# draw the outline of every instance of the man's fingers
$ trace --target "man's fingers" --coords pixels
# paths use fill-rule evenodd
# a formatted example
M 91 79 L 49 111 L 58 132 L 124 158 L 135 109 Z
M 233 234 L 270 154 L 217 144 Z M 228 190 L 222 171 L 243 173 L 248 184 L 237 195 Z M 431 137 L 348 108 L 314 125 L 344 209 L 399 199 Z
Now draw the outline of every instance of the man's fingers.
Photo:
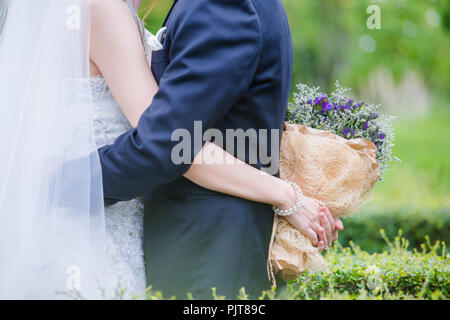
M 326 213 L 321 212 L 319 215 L 320 224 L 325 230 L 327 242 L 326 243 L 327 246 L 331 246 L 332 238 L 332 230 L 328 219 L 325 214 Z
M 322 242 L 324 241 L 319 241 L 318 244 L 319 253 L 320 253 L 324 250 L 325 246 L 326 245 Z
M 344 230 L 344 228 L 343 224 L 341 220 L 337 218 L 335 218 L 336 228 L 337 230 L 342 231 Z
M 338 232 L 335 232 L 333 239 L 333 241 L 337 241 L 339 237 L 338 234 Z
M 321 225 L 317 223 L 313 223 L 312 228 L 316 233 L 318 237 L 318 241 L 323 241 L 326 245 L 327 241 L 328 243 L 325 230 Z
M 335 220 L 331 214 L 331 213 L 327 207 L 322 207 L 322 210 L 326 215 L 329 221 L 330 225 L 330 226 L 333 232 L 335 230 L 336 226 Z

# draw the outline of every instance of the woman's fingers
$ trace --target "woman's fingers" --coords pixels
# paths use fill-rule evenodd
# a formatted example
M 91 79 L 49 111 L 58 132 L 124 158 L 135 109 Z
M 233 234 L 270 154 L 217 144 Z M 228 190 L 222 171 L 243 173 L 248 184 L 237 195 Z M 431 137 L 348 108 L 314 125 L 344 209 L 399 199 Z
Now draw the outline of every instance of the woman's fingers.
M 302 232 L 304 232 L 304 233 L 314 246 L 318 246 L 319 241 L 318 236 L 318 235 L 313 229 L 309 228 Z
M 314 199 L 309 197 L 305 197 L 304 203 L 300 209 L 305 216 L 306 217 L 307 217 L 309 221 L 314 222 L 319 222 L 319 218 L 318 215 L 321 208 L 320 203 Z
M 341 230 L 343 226 L 341 222 L 337 219 L 334 219 L 329 211 L 324 204 L 317 200 L 306 196 L 304 202 L 298 211 L 293 215 L 287 217 L 288 221 L 308 238 L 314 246 L 326 247 L 330 247 L 335 239 L 337 239 L 337 229 Z
M 302 233 L 311 241 L 314 246 L 317 246 L 319 240 L 317 234 L 314 229 L 313 231 L 312 224 L 307 218 L 306 218 L 298 211 L 294 214 L 286 217 L 289 223 L 290 223 L 298 230 Z

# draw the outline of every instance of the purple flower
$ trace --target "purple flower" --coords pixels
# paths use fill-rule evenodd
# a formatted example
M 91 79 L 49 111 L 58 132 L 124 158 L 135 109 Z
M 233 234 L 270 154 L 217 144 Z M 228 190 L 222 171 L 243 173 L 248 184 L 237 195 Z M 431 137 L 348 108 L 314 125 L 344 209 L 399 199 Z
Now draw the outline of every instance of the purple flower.
M 366 121 L 364 124 L 364 129 L 368 129 L 368 124 Z
M 333 110 L 333 106 L 327 102 L 324 102 L 323 105 L 323 109 L 329 111 Z
M 351 134 L 351 136 L 354 136 L 355 133 L 352 129 Z
M 378 118 L 378 114 L 375 113 L 371 115 L 371 119 L 377 119 Z
M 345 127 L 343 131 L 343 135 L 347 135 L 349 133 L 350 129 L 351 128 Z
M 308 104 L 312 104 L 312 100 L 308 100 L 307 102 Z
M 349 101 L 348 99 L 348 104 L 351 105 L 353 101 L 351 98 Z
M 324 114 L 328 113 L 326 112 L 329 111 L 333 110 L 333 109 L 332 105 L 326 102 L 325 102 L 322 107 L 322 113 Z
M 317 105 L 326 97 L 324 96 L 319 96 L 321 97 L 316 97 L 315 101 L 315 105 Z
M 379 137 L 379 139 L 383 140 L 385 137 L 385 135 L 384 134 L 380 134 Z

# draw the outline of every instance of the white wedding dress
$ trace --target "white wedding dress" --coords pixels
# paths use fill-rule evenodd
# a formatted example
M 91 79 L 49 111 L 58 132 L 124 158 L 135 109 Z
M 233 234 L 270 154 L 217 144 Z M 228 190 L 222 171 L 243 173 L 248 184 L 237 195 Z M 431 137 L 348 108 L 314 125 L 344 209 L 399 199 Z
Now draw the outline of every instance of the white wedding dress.
M 145 266 L 144 262 L 143 245 L 143 202 L 140 198 L 125 202 L 121 202 L 105 208 L 106 237 L 108 270 L 107 274 L 112 283 L 117 283 L 116 289 L 125 290 L 123 298 L 129 298 L 135 295 L 142 295 L 146 288 Z M 90 78 L 90 83 L 93 97 L 94 113 L 95 138 L 98 147 L 113 144 L 117 137 L 132 128 L 129 122 L 125 117 L 103 78 L 99 76 Z M 142 22 L 133 9 L 129 5 L 139 27 L 145 50 L 150 64 L 150 57 L 147 42 L 149 34 L 145 29 Z
M 125 289 L 125 298 L 129 298 L 134 294 L 140 294 L 144 293 L 146 285 L 145 270 L 143 252 L 143 202 L 138 199 L 134 199 L 126 202 L 120 202 L 114 205 L 105 208 L 105 217 L 107 256 L 108 270 L 107 274 L 110 279 L 109 283 L 117 283 L 116 289 L 120 290 Z M 102 77 L 96 77 L 90 79 L 94 100 L 94 108 L 95 116 L 94 121 L 96 142 L 99 148 L 109 144 L 113 144 L 117 137 L 132 128 L 130 124 L 123 114 Z

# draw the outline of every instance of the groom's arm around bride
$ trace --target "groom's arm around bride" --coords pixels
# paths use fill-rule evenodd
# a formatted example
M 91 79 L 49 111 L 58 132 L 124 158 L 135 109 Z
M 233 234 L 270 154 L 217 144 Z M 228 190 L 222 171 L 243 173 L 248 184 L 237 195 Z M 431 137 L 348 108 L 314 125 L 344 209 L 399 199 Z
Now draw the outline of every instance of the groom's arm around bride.
M 178 0 L 166 23 L 167 31 L 163 50 L 153 53 L 152 70 L 160 85 L 160 89 L 152 104 L 142 116 L 137 127 L 118 138 L 114 145 L 99 150 L 102 165 L 105 198 L 120 201 L 146 195 L 145 214 L 145 248 L 148 284 L 168 295 L 176 294 L 180 298 L 186 298 L 186 293 L 191 292 L 195 298 L 211 298 L 210 287 L 218 287 L 218 293 L 234 298 L 240 287 L 246 287 L 247 293 L 258 295 L 269 286 L 266 270 L 266 262 L 272 226 L 273 214 L 270 206 L 225 195 L 204 189 L 183 178 L 199 149 L 195 142 L 195 122 L 201 122 L 202 132 L 214 128 L 225 134 L 227 129 L 282 130 L 289 94 L 292 71 L 292 42 L 287 18 L 281 0 Z M 172 141 L 172 133 L 179 129 L 187 130 L 192 138 L 190 142 L 192 152 L 188 156 L 190 161 L 180 164 L 175 163 L 171 157 L 173 149 L 180 141 Z M 255 166 L 260 168 L 262 162 L 257 151 L 246 143 L 246 161 L 256 157 Z M 269 133 L 261 142 L 261 136 L 257 134 L 257 145 L 269 145 L 272 139 Z

